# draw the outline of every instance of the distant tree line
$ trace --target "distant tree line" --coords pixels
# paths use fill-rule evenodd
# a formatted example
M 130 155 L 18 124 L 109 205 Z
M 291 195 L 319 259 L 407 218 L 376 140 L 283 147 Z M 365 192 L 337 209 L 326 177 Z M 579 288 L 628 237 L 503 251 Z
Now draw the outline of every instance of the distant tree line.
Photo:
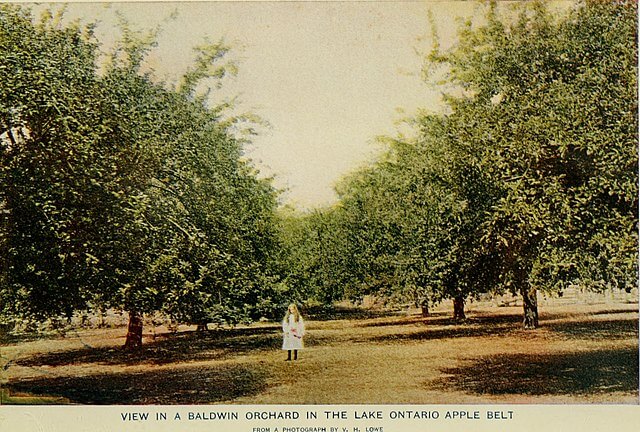
M 426 58 L 424 74 L 445 89 L 446 114 L 423 113 L 412 120 L 416 138 L 386 138 L 387 149 L 377 162 L 347 176 L 337 188 L 340 200 L 334 207 L 310 212 L 289 222 L 293 261 L 291 281 L 324 302 L 344 297 L 356 299 L 368 294 L 414 302 L 428 311 L 428 305 L 452 298 L 455 318 L 464 318 L 464 301 L 484 293 L 513 293 L 522 296 L 526 329 L 538 326 L 537 292 L 560 293 L 572 284 L 592 290 L 627 289 L 637 286 L 638 222 L 637 4 L 633 1 L 585 1 L 560 16 L 541 2 L 526 2 L 516 14 L 491 1 L 481 24 L 470 20 L 461 26 L 457 44 L 445 51 L 438 44 Z

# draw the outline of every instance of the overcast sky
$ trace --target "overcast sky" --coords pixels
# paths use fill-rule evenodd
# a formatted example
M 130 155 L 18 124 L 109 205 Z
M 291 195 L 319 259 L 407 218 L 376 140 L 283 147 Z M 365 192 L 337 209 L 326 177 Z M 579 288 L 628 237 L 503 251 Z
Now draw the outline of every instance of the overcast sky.
M 170 81 L 180 76 L 193 57 L 192 48 L 207 37 L 213 41 L 223 38 L 235 48 L 232 56 L 240 61 L 238 76 L 225 83 L 224 95 L 239 95 L 240 110 L 254 112 L 269 122 L 270 128 L 262 129 L 247 154 L 263 174 L 276 176 L 275 186 L 287 189 L 283 200 L 301 208 L 325 205 L 335 202 L 333 186 L 345 174 L 372 159 L 381 149 L 375 142 L 375 136 L 394 134 L 397 121 L 421 107 L 434 110 L 438 108 L 438 93 L 423 84 L 420 74 L 422 58 L 415 51 L 429 49 L 428 10 L 432 11 L 437 21 L 440 37 L 447 43 L 454 33 L 456 16 L 469 15 L 480 7 L 474 2 L 412 1 L 352 2 L 237 2 L 154 3 L 74 4 L 69 6 L 68 15 L 88 21 L 99 21 L 99 37 L 107 43 L 114 34 L 116 10 L 120 11 L 139 28 L 162 26 L 158 47 L 149 59 L 158 77 Z M 173 19 L 168 19 L 175 10 L 178 15 Z

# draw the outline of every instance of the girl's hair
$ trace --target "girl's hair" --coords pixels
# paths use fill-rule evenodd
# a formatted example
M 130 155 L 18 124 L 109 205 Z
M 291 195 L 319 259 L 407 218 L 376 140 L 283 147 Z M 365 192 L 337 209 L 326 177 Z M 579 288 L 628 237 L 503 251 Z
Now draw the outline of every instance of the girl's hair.
M 293 303 L 288 306 L 286 314 L 284 320 L 288 321 L 290 316 L 292 313 L 289 309 L 293 308 L 294 321 L 297 322 L 300 320 L 300 313 L 296 304 Z

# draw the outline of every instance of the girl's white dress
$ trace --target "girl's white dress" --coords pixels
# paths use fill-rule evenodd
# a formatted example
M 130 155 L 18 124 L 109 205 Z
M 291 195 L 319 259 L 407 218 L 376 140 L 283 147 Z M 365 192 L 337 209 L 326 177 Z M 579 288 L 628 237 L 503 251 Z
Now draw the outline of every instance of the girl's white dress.
M 282 326 L 284 334 L 283 337 L 283 343 L 282 350 L 299 350 L 304 348 L 303 337 L 305 333 L 305 328 L 303 319 L 300 317 L 298 322 L 294 321 L 294 316 L 292 313 L 287 319 L 283 320 Z

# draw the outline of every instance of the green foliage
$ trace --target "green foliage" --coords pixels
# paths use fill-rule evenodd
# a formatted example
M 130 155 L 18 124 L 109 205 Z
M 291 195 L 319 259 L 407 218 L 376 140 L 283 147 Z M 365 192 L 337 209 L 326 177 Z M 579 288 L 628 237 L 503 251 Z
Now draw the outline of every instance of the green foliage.
M 251 166 L 242 160 L 242 143 L 232 135 L 233 122 L 220 118 L 224 105 L 209 108 L 209 98 L 195 95 L 195 88 L 205 88 L 212 69 L 216 78 L 222 78 L 225 65 L 217 65 L 229 48 L 220 45 L 200 46 L 196 69 L 186 74 L 190 91 L 168 89 L 141 71 L 145 55 L 154 44 L 152 35 L 139 35 L 122 22 L 123 39 L 98 74 L 98 45 L 92 36 L 92 27 L 62 26 L 48 14 L 35 25 L 27 9 L 3 5 L 0 11 L 0 125 L 2 132 L 0 143 L 0 249 L 0 308 L 5 316 L 21 316 L 39 320 L 62 314 L 69 316 L 76 310 L 111 307 L 138 312 L 162 311 L 184 322 L 235 323 L 260 317 L 271 309 L 276 194 L 268 181 L 259 180 Z
M 343 249 L 347 246 L 346 240 L 341 234 L 341 222 L 337 219 L 340 215 L 336 208 L 316 209 L 301 214 L 287 207 L 280 210 L 280 235 L 281 243 L 278 256 L 278 260 L 281 277 L 280 286 L 280 296 L 284 302 L 298 301 L 317 302 L 328 304 L 344 297 L 345 271 L 351 264 Z
M 376 294 L 424 305 L 452 298 L 478 294 L 487 290 L 483 274 L 489 270 L 485 265 L 486 258 L 477 246 L 478 221 L 490 204 L 490 196 L 476 168 L 467 164 L 463 149 L 457 147 L 448 137 L 452 127 L 446 118 L 433 115 L 424 115 L 415 123 L 421 130 L 420 138 L 414 141 L 387 139 L 389 149 L 375 165 L 346 179 L 341 188 L 341 210 L 344 214 L 345 228 L 351 238 L 349 254 L 357 263 L 358 273 L 350 272 L 355 289 L 350 295 Z
M 423 114 L 414 119 L 417 139 L 387 139 L 387 150 L 375 164 L 349 175 L 338 188 L 341 203 L 322 217 L 335 221 L 331 238 L 346 239 L 330 249 L 331 266 L 320 266 L 324 287 L 344 283 L 346 297 L 359 298 L 368 293 L 425 303 L 507 290 L 524 294 L 528 302 L 538 288 L 553 293 L 573 283 L 599 290 L 608 287 L 630 288 L 637 283 L 638 176 L 637 165 L 637 27 L 635 2 L 587 2 L 555 16 L 541 1 L 518 5 L 515 11 L 491 2 L 482 23 L 466 22 L 460 30 L 458 43 L 444 53 L 437 43 L 428 57 L 426 77 L 445 74 L 447 115 Z M 314 266 L 326 256 L 320 244 L 312 245 L 315 228 L 306 227 L 300 266 Z
M 636 41 L 636 7 L 634 2 L 588 2 L 578 6 L 565 17 L 556 20 L 540 2 L 524 7 L 512 24 L 501 18 L 493 5 L 487 17 L 487 24 L 475 30 L 467 29 L 461 34 L 461 42 L 455 49 L 436 58 L 449 66 L 451 81 L 465 89 L 465 97 L 449 98 L 452 109 L 451 121 L 457 124 L 457 139 L 470 148 L 468 159 L 478 165 L 488 184 L 493 184 L 495 203 L 481 225 L 484 248 L 494 254 L 503 269 L 501 284 L 520 290 L 524 285 L 556 291 L 573 282 L 593 287 L 624 286 L 635 282 L 637 231 L 637 98 L 636 45 L 628 41 Z
M 122 155 L 122 150 L 105 139 L 110 131 L 99 110 L 94 109 L 102 104 L 102 94 L 94 73 L 95 46 L 83 37 L 80 29 L 72 27 L 62 30 L 47 16 L 35 27 L 28 14 L 14 7 L 3 6 L 1 23 L 2 57 L 0 61 L 2 145 L 0 170 L 1 198 L 3 204 L 2 239 L 2 272 L 6 282 L 3 287 L 3 308 L 40 318 L 48 314 L 69 314 L 86 303 L 83 288 L 88 277 L 92 276 L 89 264 L 95 260 L 94 245 L 96 239 L 92 216 L 106 214 L 105 207 L 120 206 L 125 198 L 122 189 L 131 179 L 114 177 L 115 163 Z

